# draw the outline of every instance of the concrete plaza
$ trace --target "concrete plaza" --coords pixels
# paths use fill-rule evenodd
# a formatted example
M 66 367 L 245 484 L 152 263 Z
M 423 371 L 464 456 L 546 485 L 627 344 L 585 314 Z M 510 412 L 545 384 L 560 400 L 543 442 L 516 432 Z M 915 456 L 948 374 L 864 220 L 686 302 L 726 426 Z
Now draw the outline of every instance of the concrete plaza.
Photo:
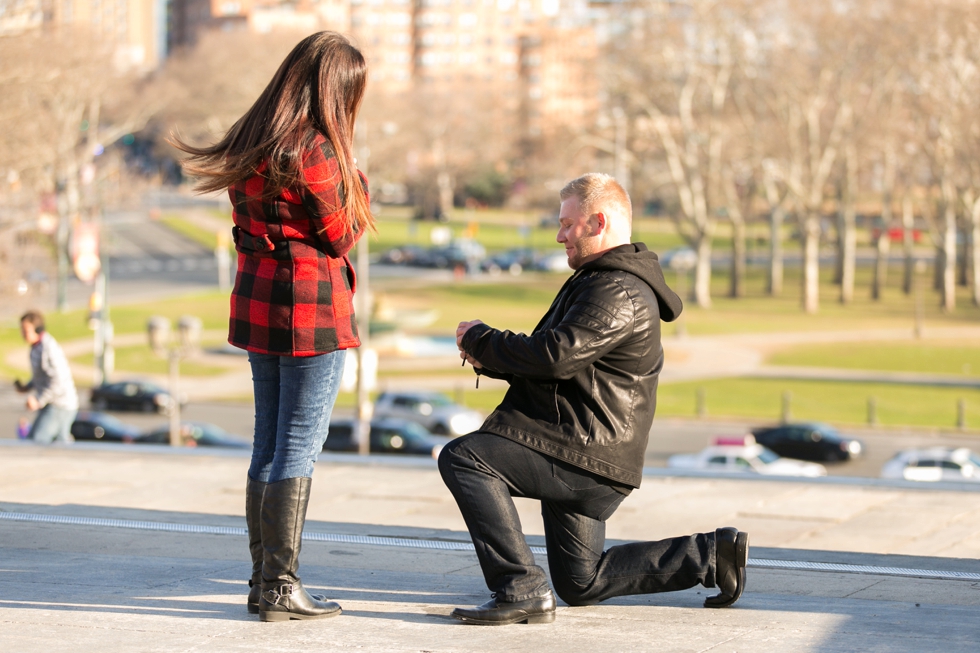
M 481 603 L 489 597 L 457 509 L 430 461 L 324 458 L 317 464 L 301 569 L 305 584 L 342 603 L 344 616 L 320 621 L 264 624 L 244 609 L 248 566 L 243 514 L 246 456 L 202 451 L 175 452 L 142 446 L 84 446 L 44 448 L 13 442 L 0 448 L 0 651 L 121 651 L 536 651 L 976 651 L 980 637 L 980 487 L 917 487 L 907 483 L 790 481 L 668 476 L 654 470 L 609 522 L 609 538 L 620 541 L 650 539 L 732 525 L 752 533 L 748 591 L 733 609 L 713 611 L 699 607 L 708 589 L 623 598 L 590 608 L 560 606 L 554 625 L 487 628 L 462 625 L 448 617 L 454 606 Z M 518 500 L 531 545 L 542 546 L 540 517 L 534 502 Z

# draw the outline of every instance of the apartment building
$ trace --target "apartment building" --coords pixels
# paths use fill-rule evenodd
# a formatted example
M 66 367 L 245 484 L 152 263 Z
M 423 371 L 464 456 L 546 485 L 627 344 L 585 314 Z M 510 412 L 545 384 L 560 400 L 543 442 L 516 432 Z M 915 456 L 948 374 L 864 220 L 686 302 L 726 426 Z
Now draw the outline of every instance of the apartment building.
M 168 0 L 0 0 L 0 36 L 11 35 L 48 26 L 72 25 L 83 26 L 98 38 L 115 46 L 115 65 L 120 68 L 155 69 L 163 60 L 167 53 Z

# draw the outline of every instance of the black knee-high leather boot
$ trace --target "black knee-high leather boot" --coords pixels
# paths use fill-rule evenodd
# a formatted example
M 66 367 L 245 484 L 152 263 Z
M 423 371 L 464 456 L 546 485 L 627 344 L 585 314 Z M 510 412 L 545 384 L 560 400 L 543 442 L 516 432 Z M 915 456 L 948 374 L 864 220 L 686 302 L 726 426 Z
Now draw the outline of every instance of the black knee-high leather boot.
M 286 479 L 266 484 L 261 511 L 261 530 L 263 557 L 261 593 L 259 603 L 259 613 L 262 621 L 278 621 L 325 618 L 341 614 L 341 608 L 336 602 L 320 600 L 310 595 L 304 588 L 297 573 L 302 535 L 310 493 L 311 479 L 307 477 Z
M 245 513 L 252 567 L 252 571 L 249 583 L 250 588 L 247 603 L 249 613 L 258 614 L 261 588 L 263 556 L 261 529 L 261 511 L 264 489 L 267 484 L 254 480 L 249 477 L 246 484 L 246 496 Z

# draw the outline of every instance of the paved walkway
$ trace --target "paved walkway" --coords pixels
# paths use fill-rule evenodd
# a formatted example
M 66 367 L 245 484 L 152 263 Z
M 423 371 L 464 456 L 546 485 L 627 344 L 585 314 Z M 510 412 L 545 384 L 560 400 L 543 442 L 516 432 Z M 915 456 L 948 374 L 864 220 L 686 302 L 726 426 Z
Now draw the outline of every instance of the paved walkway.
M 592 608 L 561 607 L 555 624 L 486 629 L 458 624 L 448 616 L 453 606 L 484 602 L 487 593 L 460 518 L 431 461 L 323 459 L 316 466 L 302 571 L 306 583 L 340 601 L 346 614 L 327 621 L 263 624 L 243 609 L 248 567 L 242 510 L 246 456 L 187 452 L 176 453 L 101 446 L 50 448 L 8 444 L 0 449 L 0 651 L 242 651 L 351 650 L 415 652 L 581 651 L 975 651 L 980 618 L 980 493 L 880 485 L 862 486 L 666 477 L 648 478 L 609 522 L 610 539 L 649 539 L 732 524 L 753 534 L 748 592 L 733 610 L 702 610 L 703 587 L 669 594 L 620 598 Z M 532 546 L 542 544 L 540 515 L 532 501 L 518 503 Z

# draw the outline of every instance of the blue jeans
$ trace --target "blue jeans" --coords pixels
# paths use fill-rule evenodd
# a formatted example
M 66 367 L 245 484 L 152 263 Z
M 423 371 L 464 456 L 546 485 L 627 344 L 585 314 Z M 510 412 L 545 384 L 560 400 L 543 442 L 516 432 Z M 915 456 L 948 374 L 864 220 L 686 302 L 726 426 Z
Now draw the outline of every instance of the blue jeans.
M 626 496 L 601 477 L 497 435 L 478 431 L 452 441 L 442 449 L 438 463 L 443 479 L 456 500 L 469 531 L 489 589 L 503 601 L 518 601 L 543 594 L 548 588 L 547 579 L 526 542 L 512 496 L 541 500 L 549 568 L 557 595 L 570 605 L 591 605 L 613 597 L 680 590 L 699 585 L 715 587 L 715 533 L 697 534 L 656 541 L 631 543 L 605 548 L 605 523 Z
M 77 414 L 77 410 L 64 408 L 48 404 L 39 410 L 28 437 L 41 444 L 49 444 L 53 442 L 69 443 L 75 441 L 70 432 L 71 426 Z
M 311 477 L 314 464 L 327 438 L 330 417 L 339 389 L 345 363 L 345 351 L 339 350 L 327 354 L 308 357 L 279 356 L 249 352 L 248 356 L 252 371 L 255 403 L 255 425 L 252 457 L 248 475 L 257 482 L 270 483 L 290 478 Z

